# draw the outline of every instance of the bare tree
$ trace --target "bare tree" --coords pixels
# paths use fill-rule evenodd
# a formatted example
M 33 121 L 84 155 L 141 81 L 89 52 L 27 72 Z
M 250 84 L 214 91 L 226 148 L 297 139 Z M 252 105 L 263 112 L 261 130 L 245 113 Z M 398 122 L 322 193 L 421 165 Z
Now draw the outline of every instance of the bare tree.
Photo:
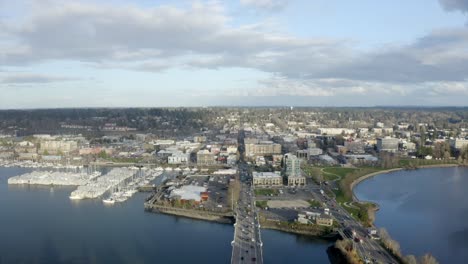
M 439 263 L 432 255 L 428 254 L 425 255 L 420 258 L 420 262 L 418 263 L 423 264 L 439 264 Z
M 405 256 L 404 259 L 403 258 L 405 264 L 418 264 L 417 258 L 413 255 L 407 255 L 409 256 Z

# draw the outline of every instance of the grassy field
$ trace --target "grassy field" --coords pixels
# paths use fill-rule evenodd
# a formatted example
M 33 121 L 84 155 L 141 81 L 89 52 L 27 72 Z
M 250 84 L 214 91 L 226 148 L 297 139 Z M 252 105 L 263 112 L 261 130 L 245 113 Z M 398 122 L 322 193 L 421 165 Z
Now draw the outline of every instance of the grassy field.
M 267 206 L 267 201 L 263 201 L 259 200 L 261 201 L 256 201 L 256 206 L 262 208 L 266 208 Z
M 326 167 L 328 168 L 323 168 L 323 173 L 331 175 L 337 175 L 342 178 L 338 181 L 338 189 L 333 191 L 335 195 L 335 198 L 338 203 L 342 204 L 344 209 L 348 211 L 351 215 L 360 221 L 366 226 L 370 225 L 372 221 L 369 215 L 369 211 L 371 204 L 365 204 L 353 203 L 353 207 L 344 206 L 345 203 L 353 202 L 353 194 L 351 188 L 351 183 L 357 179 L 368 174 L 384 170 L 383 168 L 368 167 L 358 168 Z
M 399 165 L 404 168 L 410 168 L 419 166 L 436 165 L 456 164 L 458 164 L 458 161 L 456 160 L 437 160 L 431 159 L 433 160 L 417 159 L 402 159 L 399 161 Z
M 310 207 L 320 207 L 318 208 L 322 207 L 322 205 L 319 201 L 313 200 L 309 200 Z
M 375 167 L 361 167 L 355 168 L 333 167 L 322 167 L 321 170 L 322 170 L 324 179 L 330 181 L 339 179 L 337 182 L 338 189 L 332 190 L 336 200 L 340 204 L 357 219 L 367 226 L 373 221 L 373 214 L 370 213 L 374 205 L 367 203 L 352 203 L 352 206 L 344 206 L 344 204 L 353 202 L 353 193 L 351 189 L 351 184 L 358 179 L 366 175 L 377 172 L 386 170 L 389 168 Z M 410 159 L 401 159 L 397 168 L 416 168 L 419 166 L 436 165 L 457 164 L 457 161 L 453 160 L 432 160 Z

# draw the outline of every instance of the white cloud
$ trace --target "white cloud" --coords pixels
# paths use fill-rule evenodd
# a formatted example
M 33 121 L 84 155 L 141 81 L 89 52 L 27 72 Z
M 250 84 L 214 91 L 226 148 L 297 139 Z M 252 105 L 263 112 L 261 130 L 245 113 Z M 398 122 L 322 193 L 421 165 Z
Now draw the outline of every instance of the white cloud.
M 0 77 L 0 83 L 9 84 L 39 84 L 56 82 L 73 81 L 79 80 L 79 78 L 66 77 L 41 74 L 27 73 L 7 73 L 3 75 L 5 76 L 4 77 Z
M 411 95 L 413 91 L 429 87 L 433 94 L 440 93 L 442 89 L 464 91 L 457 86 L 468 78 L 468 28 L 442 29 L 432 32 L 408 45 L 388 47 L 368 52 L 358 52 L 349 45 L 352 41 L 346 39 L 302 38 L 285 33 L 277 32 L 261 21 L 254 24 L 238 25 L 219 2 L 207 3 L 196 3 L 186 8 L 167 6 L 144 8 L 131 5 L 108 5 L 101 2 L 55 1 L 37 1 L 32 7 L 25 5 L 24 15 L 12 22 L 11 18 L 4 20 L 0 16 L 0 63 L 3 67 L 30 65 L 47 61 L 80 61 L 96 67 L 129 69 L 141 71 L 159 72 L 172 68 L 197 69 L 201 68 L 216 69 L 236 67 L 253 69 L 268 73 L 276 77 L 260 82 L 258 86 L 232 93 L 262 96 L 334 96 L 340 94 L 363 95 L 374 94 Z M 286 5 L 288 1 L 268 0 L 241 0 L 241 4 L 267 10 L 273 10 Z M 449 9 L 463 9 L 465 1 L 441 1 Z M 46 81 L 47 77 L 42 79 L 36 76 L 36 81 Z M 30 76 L 29 80 L 34 80 L 34 76 Z M 434 87 L 440 82 L 439 88 Z
M 289 1 L 290 0 L 240 0 L 240 3 L 245 6 L 252 7 L 260 10 L 271 11 L 275 11 L 280 10 L 286 7 Z

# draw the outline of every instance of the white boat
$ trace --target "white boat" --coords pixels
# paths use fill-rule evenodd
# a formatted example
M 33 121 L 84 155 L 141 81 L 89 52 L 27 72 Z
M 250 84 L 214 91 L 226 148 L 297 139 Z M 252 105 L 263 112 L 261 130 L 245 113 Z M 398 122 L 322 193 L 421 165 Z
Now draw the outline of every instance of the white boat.
M 83 197 L 79 195 L 71 195 L 70 194 L 69 199 L 74 200 L 79 200 L 83 199 Z
M 103 199 L 103 201 L 102 199 L 103 203 L 108 204 L 114 204 L 115 202 L 115 200 L 111 197 L 107 199 Z

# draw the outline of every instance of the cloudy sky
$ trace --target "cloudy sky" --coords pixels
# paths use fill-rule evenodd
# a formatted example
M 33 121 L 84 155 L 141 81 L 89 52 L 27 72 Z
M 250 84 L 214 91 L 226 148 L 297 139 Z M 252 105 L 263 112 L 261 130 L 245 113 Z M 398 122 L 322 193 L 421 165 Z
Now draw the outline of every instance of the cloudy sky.
M 468 0 L 398 0 L 386 1 L 364 0 L 227 0 L 223 1 L 99 0 L 70 1 L 60 0 L 0 0 L 0 108 L 92 107 L 165 106 L 256 105 L 347 106 L 402 105 L 468 106 Z

